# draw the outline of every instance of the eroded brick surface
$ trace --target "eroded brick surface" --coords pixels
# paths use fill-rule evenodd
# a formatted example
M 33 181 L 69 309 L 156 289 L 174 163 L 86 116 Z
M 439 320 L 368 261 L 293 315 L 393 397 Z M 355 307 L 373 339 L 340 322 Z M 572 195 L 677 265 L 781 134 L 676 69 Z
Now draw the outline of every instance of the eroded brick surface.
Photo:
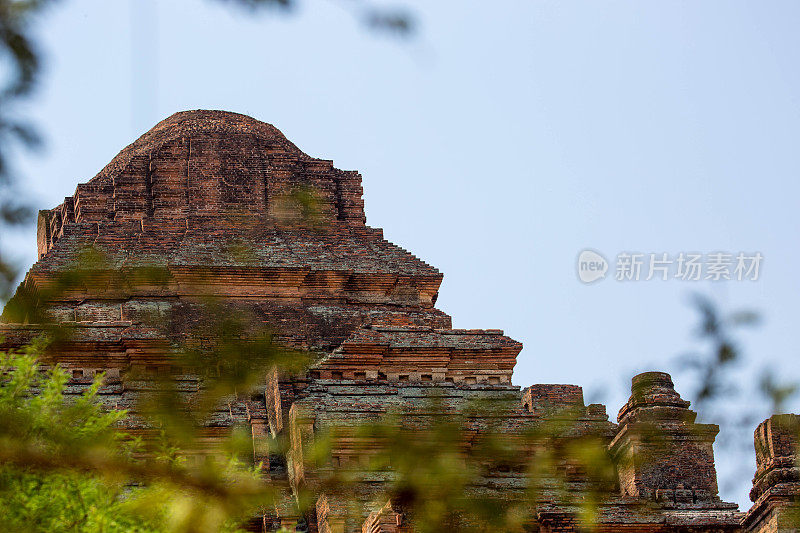
M 353 439 L 340 442 L 325 469 L 364 470 L 365 479 L 353 495 L 363 506 L 355 519 L 335 493 L 320 493 L 313 511 L 300 517 L 291 491 L 314 486 L 321 472 L 307 467 L 303 446 L 328 428 L 354 426 L 394 411 L 406 412 L 408 422 L 422 427 L 480 399 L 486 410 L 469 418 L 467 449 L 491 428 L 513 439 L 566 419 L 573 422 L 566 439 L 593 436 L 606 445 L 618 472 L 600 506 L 598 531 L 676 532 L 787 531 L 785 511 L 798 495 L 795 418 L 771 418 L 756 430 L 758 461 L 753 496 L 756 503 L 747 516 L 718 498 L 713 449 L 717 426 L 699 423 L 666 374 L 649 372 L 634 378 L 631 398 L 620 411 L 617 424 L 609 421 L 604 405 L 586 405 L 579 385 L 539 384 L 521 390 L 510 381 L 522 345 L 497 330 L 455 330 L 449 316 L 435 307 L 442 273 L 384 238 L 381 230 L 366 226 L 360 175 L 303 153 L 274 127 L 242 115 L 215 111 L 190 111 L 170 116 L 121 152 L 101 172 L 53 209 L 40 212 L 37 232 L 39 259 L 28 273 L 20 291 L 38 296 L 42 312 L 72 332 L 70 337 L 48 353 L 46 362 L 63 365 L 72 376 L 67 393 L 79 394 L 99 371 L 108 376 L 99 396 L 108 407 L 133 410 L 124 424 L 127 431 L 147 433 L 148 423 L 135 413 L 137 402 L 155 393 L 165 378 L 191 403 L 203 382 L 172 359 L 170 348 L 177 342 L 205 342 L 197 330 L 206 297 L 215 296 L 227 312 L 271 329 L 282 344 L 313 352 L 313 364 L 305 376 L 289 378 L 274 370 L 265 374 L 261 388 L 242 398 L 232 398 L 214 412 L 205 429 L 208 448 L 236 422 L 252 425 L 253 459 L 262 463 L 265 478 L 285 489 L 285 498 L 252 527 L 270 530 L 302 524 L 313 532 L 412 532 L 414 523 L 395 502 L 381 500 L 382 478 L 363 469 L 364 457 L 381 444 Z M 582 531 L 578 508 L 548 494 L 531 509 L 527 527 L 532 531 Z M 488 473 L 470 490 L 511 502 L 526 498 L 526 481 L 521 472 L 509 469 Z M 87 282 L 61 293 L 52 291 L 60 275 L 75 266 L 90 245 L 103 255 L 102 266 L 92 270 Z M 43 330 L 31 317 L 8 314 L 2 327 L 6 348 L 24 345 Z M 288 436 L 292 448 L 285 458 L 268 448 L 268 434 Z M 586 474 L 570 465 L 562 465 L 571 488 L 578 494 Z M 161 279 L 150 279 L 137 268 L 156 266 L 164 270 Z M 429 408 L 433 391 L 439 403 L 436 411 Z

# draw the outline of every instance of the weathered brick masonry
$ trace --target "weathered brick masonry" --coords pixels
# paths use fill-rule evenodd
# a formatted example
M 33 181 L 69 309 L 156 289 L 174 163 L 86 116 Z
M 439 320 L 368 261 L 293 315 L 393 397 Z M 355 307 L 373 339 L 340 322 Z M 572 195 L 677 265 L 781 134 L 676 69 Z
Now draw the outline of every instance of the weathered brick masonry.
M 234 401 L 217 412 L 207 428 L 211 439 L 237 422 L 251 424 L 255 457 L 270 466 L 265 474 L 286 487 L 287 501 L 264 519 L 267 529 L 304 520 L 311 531 L 407 532 L 412 525 L 393 501 L 367 506 L 381 484 L 365 483 L 357 496 L 366 504 L 355 520 L 335 494 L 319 494 L 315 512 L 301 518 L 294 509 L 290 491 L 315 486 L 316 474 L 307 468 L 302 446 L 327 427 L 375 419 L 390 410 L 417 406 L 435 389 L 449 411 L 478 398 L 499 406 L 503 431 L 511 437 L 541 426 L 568 411 L 575 416 L 577 433 L 602 438 L 617 469 L 617 480 L 601 504 L 599 531 L 659 532 L 790 531 L 789 514 L 800 490 L 797 462 L 797 416 L 772 417 L 756 430 L 758 462 L 752 497 L 756 505 L 746 514 L 719 499 L 713 453 L 717 426 L 695 423 L 695 414 L 675 390 L 670 375 L 654 372 L 634 377 L 631 399 L 620 409 L 617 424 L 609 421 L 604 405 L 585 405 L 580 386 L 538 384 L 521 390 L 510 382 L 521 345 L 498 330 L 452 330 L 450 316 L 434 307 L 443 274 L 410 253 L 384 240 L 381 230 L 366 226 L 360 175 L 304 154 L 274 127 L 242 115 L 215 111 L 190 111 L 170 116 L 121 152 L 103 170 L 55 208 L 39 213 L 38 258 L 22 284 L 27 293 L 46 295 L 58 276 L 76 262 L 78 252 L 91 245 L 104 253 L 106 269 L 124 273 L 137 266 L 160 266 L 168 272 L 166 283 L 104 283 L 104 272 L 95 273 L 95 282 L 42 302 L 49 314 L 75 333 L 47 357 L 70 370 L 70 392 L 79 393 L 99 370 L 108 373 L 102 397 L 110 407 L 132 408 L 149 383 L 140 376 L 170 374 L 188 395 L 199 387 L 198 378 L 170 366 L 169 339 L 189 335 L 203 296 L 221 297 L 231 310 L 249 314 L 274 327 L 282 343 L 315 353 L 315 363 L 303 378 L 289 378 L 272 371 L 264 378 L 263 393 Z M 553 501 L 533 510 L 528 527 L 532 531 L 577 531 L 582 527 L 575 509 Z M 524 497 L 524 480 L 512 472 L 497 472 L 474 489 L 512 501 Z M 22 321 L 2 325 L 7 347 L 21 346 L 42 330 L 39 324 Z M 333 451 L 331 468 L 352 468 L 371 443 L 350 442 Z M 264 442 L 269 434 L 290 436 L 291 448 L 287 464 L 270 454 Z M 150 316 L 170 316 L 170 332 L 151 325 Z M 145 430 L 135 413 L 126 423 L 128 431 Z M 473 416 L 471 431 L 479 435 L 486 423 Z M 315 201 L 305 206 L 296 199 L 310 190 Z M 448 413 L 426 413 L 428 419 Z

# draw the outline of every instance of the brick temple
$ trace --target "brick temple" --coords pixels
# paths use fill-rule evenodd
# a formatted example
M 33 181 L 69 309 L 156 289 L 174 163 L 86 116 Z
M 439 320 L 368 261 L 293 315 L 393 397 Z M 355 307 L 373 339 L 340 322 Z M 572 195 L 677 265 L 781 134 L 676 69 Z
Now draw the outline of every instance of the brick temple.
M 319 473 L 308 465 L 303 449 L 328 428 L 373 420 L 392 410 L 414 411 L 435 391 L 447 409 L 416 414 L 431 421 L 478 399 L 494 407 L 470 418 L 465 454 L 491 423 L 511 439 L 570 414 L 576 438 L 587 435 L 601 439 L 617 475 L 600 502 L 596 532 L 794 532 L 790 522 L 800 489 L 800 471 L 797 464 L 797 416 L 780 414 L 762 423 L 755 432 L 757 459 L 751 509 L 745 512 L 719 498 L 713 448 L 718 426 L 699 422 L 666 373 L 650 372 L 633 377 L 631 397 L 612 423 L 603 404 L 585 404 L 580 386 L 536 384 L 522 389 L 512 384 L 512 372 L 523 345 L 495 329 L 475 330 L 452 329 L 451 317 L 435 307 L 443 273 L 384 238 L 382 230 L 366 226 L 360 173 L 336 169 L 331 161 L 307 156 L 273 126 L 239 114 L 216 111 L 188 111 L 168 117 L 117 155 L 104 169 L 56 207 L 38 214 L 38 260 L 27 274 L 20 289 L 40 296 L 48 315 L 73 334 L 47 354 L 47 362 L 63 365 L 72 376 L 69 391 L 78 395 L 99 371 L 107 372 L 102 400 L 111 407 L 133 409 L 148 384 L 142 375 L 168 375 L 189 394 L 201 386 L 197 377 L 175 368 L 170 356 L 170 339 L 191 334 L 192 318 L 208 296 L 273 327 L 281 344 L 313 354 L 312 366 L 301 376 L 268 371 L 259 390 L 221 406 L 206 428 L 212 441 L 237 423 L 252 429 L 254 458 L 265 465 L 264 476 L 285 489 L 286 501 L 267 512 L 256 528 L 269 531 L 283 526 L 305 531 L 367 533 L 413 531 L 414 516 L 407 516 L 400 502 L 374 500 L 381 494 L 381 478 L 365 476 L 348 502 L 319 486 Z M 155 265 L 169 272 L 165 283 L 111 283 L 98 272 L 97 282 L 63 293 L 49 290 L 88 246 L 103 251 L 105 268 L 124 273 L 133 267 Z M 583 530 L 577 504 L 546 494 L 530 508 L 525 531 L 562 532 Z M 471 490 L 510 502 L 525 499 L 525 478 L 516 470 L 495 470 L 479 479 Z M 353 439 L 339 442 L 325 469 L 359 469 L 359 456 L 377 444 Z M 6 348 L 22 346 L 43 329 L 30 315 L 2 324 Z M 297 190 L 314 192 L 313 224 L 287 199 Z M 316 493 L 316 506 L 300 515 L 293 496 L 301 489 Z M 266 443 L 269 436 L 286 436 L 291 448 L 282 457 L 270 452 Z M 152 316 L 170 317 L 169 331 L 153 325 Z M 133 432 L 147 430 L 133 415 L 124 429 Z M 579 488 L 582 474 L 574 471 L 566 480 Z M 353 498 L 361 506 L 353 513 Z

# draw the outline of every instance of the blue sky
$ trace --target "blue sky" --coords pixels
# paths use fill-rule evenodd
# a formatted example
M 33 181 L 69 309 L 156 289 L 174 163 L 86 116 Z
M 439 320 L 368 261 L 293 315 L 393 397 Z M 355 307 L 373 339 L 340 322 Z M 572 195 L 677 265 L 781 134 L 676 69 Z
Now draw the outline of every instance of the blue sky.
M 403 41 L 370 32 L 338 2 L 307 0 L 293 14 L 232 10 L 223 2 L 195 0 L 65 0 L 52 9 L 39 26 L 46 66 L 40 89 L 26 107 L 47 139 L 44 152 L 18 158 L 17 169 L 39 208 L 51 208 L 89 179 L 122 148 L 161 119 L 180 109 L 211 108 L 242 112 L 275 125 L 306 152 L 363 174 L 368 223 L 446 274 L 437 305 L 452 315 L 456 328 L 501 328 L 525 345 L 515 371 L 515 384 L 572 383 L 583 385 L 588 397 L 603 399 L 613 420 L 629 392 L 629 379 L 635 372 L 653 369 L 672 371 L 680 393 L 691 397 L 692 379 L 677 372 L 676 356 L 701 347 L 692 335 L 697 318 L 688 300 L 692 291 L 707 294 L 727 310 L 746 308 L 761 312 L 762 325 L 737 336 L 748 362 L 739 368 L 740 405 L 753 404 L 759 367 L 769 365 L 785 379 L 799 379 L 796 317 L 800 176 L 800 32 L 800 3 L 788 1 L 629 2 L 504 0 L 408 1 L 422 24 L 415 40 Z M 619 252 L 762 252 L 764 260 L 758 282 L 602 281 L 586 286 L 576 279 L 576 257 L 586 247 L 613 259 Z M 747 453 L 717 449 L 724 498 L 744 504 L 755 460 Z M 17 241 L 22 262 L 35 260 L 35 229 Z M 752 447 L 749 430 L 742 432 L 745 448 Z

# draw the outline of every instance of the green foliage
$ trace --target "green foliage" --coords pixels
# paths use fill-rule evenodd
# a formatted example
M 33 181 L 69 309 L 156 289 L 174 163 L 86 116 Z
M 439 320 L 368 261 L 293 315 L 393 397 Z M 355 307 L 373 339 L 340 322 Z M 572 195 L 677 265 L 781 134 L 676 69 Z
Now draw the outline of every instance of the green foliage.
M 15 531 L 142 531 L 176 532 L 236 530 L 236 523 L 249 517 L 259 502 L 268 502 L 271 494 L 259 479 L 258 472 L 227 454 L 209 455 L 194 461 L 185 461 L 188 448 L 172 448 L 163 440 L 155 442 L 160 453 L 148 454 L 141 440 L 131 438 L 117 427 L 127 411 L 105 409 L 97 396 L 104 382 L 101 374 L 80 396 L 66 394 L 67 374 L 58 367 L 44 369 L 36 362 L 44 346 L 38 341 L 21 353 L 0 353 L 3 382 L 0 390 L 0 521 Z
M 0 354 L 0 369 L 7 378 L 0 392 L 0 441 L 5 445 L 24 445 L 30 449 L 56 455 L 70 454 L 78 451 L 85 453 L 97 448 L 105 449 L 117 449 L 121 436 L 113 430 L 115 424 L 125 416 L 125 411 L 106 411 L 96 397 L 102 383 L 103 375 L 98 376 L 83 394 L 70 401 L 65 398 L 64 391 L 68 376 L 59 366 L 45 371 L 36 363 L 35 354 L 41 352 L 41 341 L 28 347 L 25 354 L 6 353 Z
M 3 461 L 0 471 L 0 520 L 9 531 L 155 531 L 128 507 L 136 491 L 127 490 L 120 477 L 95 475 L 85 470 L 72 470 L 70 457 L 77 455 L 109 454 L 128 460 L 137 446 L 114 428 L 125 415 L 125 411 L 104 410 L 97 396 L 103 377 L 99 376 L 84 393 L 74 398 L 67 398 L 64 390 L 69 376 L 59 367 L 44 369 L 35 361 L 43 344 L 39 342 L 27 348 L 25 353 L 0 353 L 0 370 L 4 379 L 0 392 L 0 457 Z M 57 464 L 61 459 L 64 463 L 63 469 Z
M 23 532 L 46 531 L 50 532 L 71 531 L 96 532 L 161 531 L 146 521 L 128 505 L 132 494 L 126 493 L 124 485 L 112 483 L 106 480 L 76 472 L 58 472 L 44 473 L 32 472 L 17 468 L 3 467 L 0 471 L 0 519 L 8 531 Z

